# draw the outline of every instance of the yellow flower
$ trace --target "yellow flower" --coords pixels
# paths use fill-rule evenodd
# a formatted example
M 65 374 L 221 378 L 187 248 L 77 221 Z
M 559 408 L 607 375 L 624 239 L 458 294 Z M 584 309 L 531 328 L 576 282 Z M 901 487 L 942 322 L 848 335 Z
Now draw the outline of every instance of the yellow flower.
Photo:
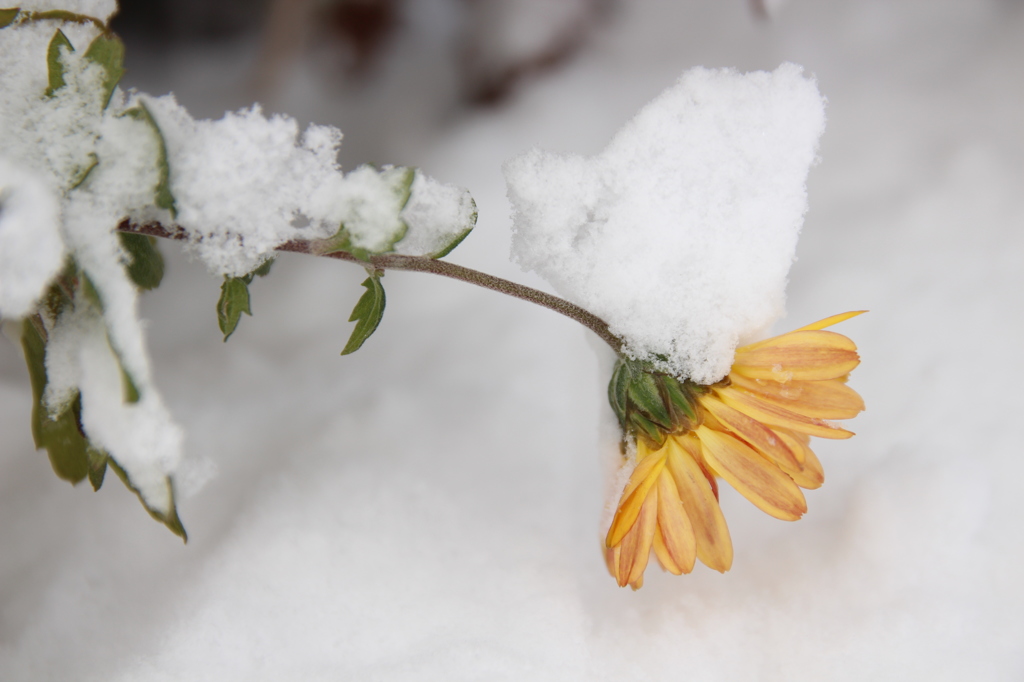
M 808 445 L 811 436 L 846 439 L 854 434 L 825 420 L 853 418 L 865 408 L 859 395 L 845 384 L 849 372 L 860 363 L 855 344 L 847 337 L 823 329 L 862 313 L 858 311 L 834 316 L 785 334 L 739 348 L 727 379 L 706 388 L 681 381 L 628 361 L 620 361 L 610 387 L 610 400 L 625 430 L 636 437 L 636 465 L 621 495 L 605 541 L 607 567 L 620 586 L 640 587 L 652 549 L 662 568 L 676 575 L 691 572 L 696 559 L 723 573 L 732 563 L 732 543 L 718 502 L 717 477 L 725 480 L 760 509 L 777 518 L 794 522 L 808 509 L 801 489 L 819 488 L 825 480 L 820 462 Z

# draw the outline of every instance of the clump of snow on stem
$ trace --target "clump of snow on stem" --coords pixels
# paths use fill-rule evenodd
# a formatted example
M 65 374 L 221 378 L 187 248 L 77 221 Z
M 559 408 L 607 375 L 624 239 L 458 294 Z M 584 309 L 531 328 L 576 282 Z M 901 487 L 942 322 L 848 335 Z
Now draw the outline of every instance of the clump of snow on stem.
M 738 344 L 762 334 L 784 311 L 784 288 L 807 205 L 805 183 L 824 125 L 824 102 L 814 81 L 788 62 L 772 72 L 739 73 L 730 69 L 693 69 L 639 112 L 598 156 L 590 158 L 532 150 L 507 162 L 505 173 L 514 213 L 513 257 L 525 268 L 542 274 L 560 293 L 604 319 L 625 344 L 626 354 L 651 361 L 664 370 L 708 384 L 726 376 Z
M 322 239 L 336 234 L 343 225 L 352 245 L 372 251 L 389 251 L 400 239 L 403 254 L 432 255 L 471 228 L 474 216 L 467 193 L 402 169 L 362 167 L 345 176 L 336 162 L 342 133 L 333 127 L 310 125 L 300 137 L 297 122 L 288 116 L 265 117 L 257 105 L 216 120 L 195 120 L 169 95 L 157 98 L 115 90 L 107 104 L 104 67 L 83 57 L 102 29 L 94 23 L 25 17 L 0 30 L 0 255 L 0 314 L 9 317 L 29 316 L 69 255 L 80 283 L 76 302 L 58 314 L 40 310 L 47 337 L 47 387 L 44 399 L 51 416 L 58 416 L 80 393 L 82 427 L 92 444 L 104 450 L 123 468 L 151 510 L 167 515 L 173 502 L 170 478 L 181 460 L 182 438 L 153 383 L 143 327 L 138 315 L 138 290 L 125 271 L 128 257 L 115 231 L 121 220 L 156 220 L 183 228 L 194 251 L 215 274 L 238 276 L 257 268 L 280 244 L 293 239 Z M 22 11 L 64 10 L 105 20 L 117 9 L 112 0 L 21 3 Z M 59 53 L 65 85 L 49 93 L 48 48 L 59 28 L 73 47 Z M 170 211 L 163 199 L 165 173 L 175 205 Z M 138 401 L 126 400 L 125 381 L 138 390 Z M 150 112 L 156 127 L 143 116 L 126 115 L 131 110 Z M 96 297 L 83 296 L 86 281 Z

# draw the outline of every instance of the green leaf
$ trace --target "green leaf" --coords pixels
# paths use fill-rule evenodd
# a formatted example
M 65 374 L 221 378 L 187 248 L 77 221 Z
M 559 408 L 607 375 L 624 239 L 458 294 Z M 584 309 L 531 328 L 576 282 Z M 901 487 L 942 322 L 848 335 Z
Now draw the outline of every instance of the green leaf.
M 242 313 L 252 316 L 248 286 L 248 281 L 244 278 L 226 276 L 221 289 L 221 295 L 217 305 L 218 323 L 226 342 L 237 327 Z
M 0 9 L 0 29 L 4 28 L 13 23 L 20 10 L 19 8 L 13 8 L 11 9 Z
M 64 76 L 65 72 L 65 67 L 61 58 L 61 49 L 66 48 L 67 52 L 74 52 L 74 48 L 63 32 L 58 29 L 49 43 L 47 54 L 48 80 L 48 87 L 45 92 L 46 96 L 52 97 L 55 92 L 66 85 Z
M 102 487 L 108 463 L 110 459 L 108 454 L 91 446 L 87 449 L 88 467 L 88 477 L 94 491 L 98 491 Z
M 106 108 L 116 86 L 125 72 L 123 64 L 125 52 L 125 47 L 121 40 L 113 33 L 103 33 L 93 40 L 85 53 L 85 58 L 103 67 L 106 73 L 103 83 L 104 95 L 102 108 Z
M 158 144 L 158 156 L 157 160 L 159 175 L 157 184 L 154 189 L 156 206 L 168 210 L 174 219 L 177 215 L 176 202 L 170 190 L 170 171 L 166 143 L 165 139 L 159 127 L 145 103 L 140 101 L 137 105 L 120 114 L 146 123 L 155 134 Z
M 153 508 L 148 505 L 139 490 L 133 483 L 125 470 L 112 458 L 108 458 L 107 463 L 126 487 L 134 493 L 152 518 L 162 523 L 187 543 L 187 534 L 178 516 L 175 503 L 173 485 L 169 477 L 165 479 L 171 502 L 170 510 L 166 513 Z
M 37 316 L 25 320 L 22 329 L 22 345 L 29 372 L 33 395 L 31 424 L 34 441 L 37 449 L 46 448 L 53 470 L 58 477 L 76 484 L 88 475 L 89 466 L 87 452 L 88 442 L 81 432 L 80 423 L 81 397 L 77 393 L 70 406 L 55 419 L 51 419 L 43 398 L 48 380 L 45 365 L 45 332 L 41 331 L 41 322 Z
M 126 269 L 129 276 L 140 290 L 152 290 L 159 286 L 164 274 L 164 260 L 158 248 L 156 238 L 144 235 L 120 232 L 119 237 L 122 246 L 129 255 L 131 260 Z
M 367 289 L 357 303 L 349 319 L 357 323 L 341 355 L 350 354 L 358 350 L 377 328 L 382 318 L 386 301 L 385 293 L 380 281 L 380 274 L 374 273 L 363 282 L 362 286 Z
M 450 242 L 437 252 L 429 255 L 430 259 L 439 259 L 444 257 L 457 247 L 472 231 L 476 224 L 478 217 L 475 200 L 470 198 L 473 208 L 469 222 L 469 226 L 455 236 Z
M 68 191 L 75 189 L 83 184 L 88 178 L 91 173 L 99 163 L 99 157 L 94 152 L 90 152 L 89 155 L 90 162 L 83 168 L 78 170 L 75 180 L 71 184 Z
M 248 275 L 249 279 L 251 283 L 253 276 L 264 277 L 268 276 L 275 261 L 274 257 L 265 261 L 257 268 Z

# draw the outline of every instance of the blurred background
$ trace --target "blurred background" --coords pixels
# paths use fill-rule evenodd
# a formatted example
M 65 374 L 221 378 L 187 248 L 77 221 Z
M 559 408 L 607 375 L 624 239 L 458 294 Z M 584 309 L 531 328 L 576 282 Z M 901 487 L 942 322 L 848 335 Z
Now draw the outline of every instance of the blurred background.
M 827 128 L 808 185 L 810 204 L 778 333 L 843 310 L 872 310 L 837 329 L 859 343 L 863 361 L 850 382 L 868 402 L 851 441 L 817 443 L 827 484 L 808 494 L 810 512 L 796 525 L 770 519 L 724 486 L 721 500 L 737 551 L 733 570 L 723 576 L 701 567 L 678 579 L 651 567 L 641 592 L 617 589 L 601 563 L 598 524 L 616 440 L 604 394 L 611 358 L 586 331 L 545 310 L 460 284 L 411 273 L 387 273 L 388 310 L 378 331 L 357 354 L 340 358 L 363 271 L 347 264 L 286 255 L 252 289 L 254 313 L 224 345 L 215 320 L 219 282 L 172 244 L 163 244 L 169 275 L 142 303 L 158 383 L 187 437 L 188 463 L 179 482 L 188 546 L 151 520 L 116 480 L 97 493 L 59 481 L 30 441 L 30 386 L 17 346 L 0 341 L 0 676 L 5 680 L 965 680 L 1019 680 L 1024 674 L 1022 446 L 1017 439 L 1024 280 L 1024 4 L 1016 0 L 707 1 L 629 0 L 132 0 L 113 22 L 127 44 L 125 85 L 157 96 L 171 91 L 198 118 L 251 105 L 343 130 L 341 162 L 413 164 L 442 181 L 468 187 L 479 205 L 479 227 L 448 259 L 540 288 L 547 285 L 509 262 L 510 222 L 500 164 L 532 146 L 593 155 L 640 108 L 691 66 L 773 69 L 785 60 L 803 64 L 829 100 Z

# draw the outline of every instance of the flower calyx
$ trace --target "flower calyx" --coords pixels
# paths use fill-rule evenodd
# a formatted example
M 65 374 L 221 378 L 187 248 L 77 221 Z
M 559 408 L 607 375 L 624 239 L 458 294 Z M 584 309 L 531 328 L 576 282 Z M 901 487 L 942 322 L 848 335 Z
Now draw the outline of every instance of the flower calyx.
M 620 357 L 616 362 L 608 388 L 609 401 L 620 423 L 624 436 L 642 438 L 653 448 L 660 448 L 669 434 L 690 432 L 704 421 L 704 412 L 698 399 L 711 388 L 656 370 L 649 362 Z

